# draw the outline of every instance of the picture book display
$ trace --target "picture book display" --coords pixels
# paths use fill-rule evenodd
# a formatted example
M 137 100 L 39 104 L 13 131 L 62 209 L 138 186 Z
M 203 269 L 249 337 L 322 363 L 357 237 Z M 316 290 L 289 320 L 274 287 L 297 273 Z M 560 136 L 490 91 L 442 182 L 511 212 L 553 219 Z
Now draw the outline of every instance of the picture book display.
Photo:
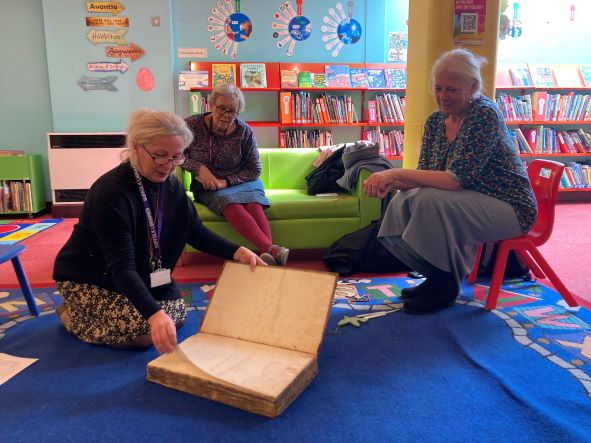
M 330 88 L 347 88 L 351 87 L 349 66 L 345 65 L 325 65 L 326 85 Z
M 580 66 L 579 70 L 580 72 L 581 80 L 583 84 L 583 86 L 587 87 L 591 87 L 591 66 Z
M 556 85 L 552 68 L 549 66 L 538 65 L 530 66 L 530 71 L 533 81 L 534 85 L 537 87 L 555 87 Z
M 244 88 L 267 88 L 266 68 L 264 63 L 243 63 L 240 65 L 241 87 Z
M 268 417 L 275 417 L 282 413 L 310 383 L 318 371 L 317 356 L 326 326 L 336 286 L 337 274 L 284 267 L 257 267 L 253 273 L 248 265 L 226 261 L 198 333 L 181 342 L 175 352 L 158 357 L 147 365 L 147 379 L 165 386 L 210 399 Z
M 297 76 L 298 80 L 298 87 L 303 88 L 311 88 L 313 83 L 312 77 L 312 73 L 309 71 L 301 71 L 303 72 L 298 72 Z
M 298 72 L 295 70 L 286 70 L 282 69 L 280 72 L 280 84 L 282 88 L 298 88 Z
M 368 83 L 367 70 L 364 68 L 350 68 L 351 87 L 356 88 L 368 88 Z
M 384 69 L 385 81 L 385 87 L 395 89 L 406 89 L 406 69 L 402 67 L 400 68 L 388 68 Z
M 212 66 L 213 88 L 214 87 L 224 84 L 230 84 L 236 86 L 236 64 L 219 64 L 213 63 Z
M 526 87 L 533 86 L 532 80 L 528 66 L 525 64 L 523 65 L 517 65 L 509 67 L 509 71 L 512 81 L 512 85 L 518 87 Z
M 368 67 L 367 72 L 369 88 L 386 88 L 386 82 L 385 78 L 384 69 L 369 69 Z

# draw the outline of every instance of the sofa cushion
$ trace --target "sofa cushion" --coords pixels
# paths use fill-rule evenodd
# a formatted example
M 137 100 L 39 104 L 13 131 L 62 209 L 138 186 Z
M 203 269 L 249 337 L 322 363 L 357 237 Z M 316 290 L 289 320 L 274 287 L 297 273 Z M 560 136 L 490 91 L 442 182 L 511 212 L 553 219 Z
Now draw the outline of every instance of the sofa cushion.
M 300 219 L 339 218 L 355 217 L 359 217 L 359 201 L 358 197 L 345 193 L 333 198 L 326 198 L 308 195 L 306 190 L 292 189 L 266 189 L 266 194 L 272 206 L 265 211 L 269 220 Z M 203 221 L 221 221 L 225 219 L 216 215 L 203 205 L 196 203 L 197 210 L 200 217 Z

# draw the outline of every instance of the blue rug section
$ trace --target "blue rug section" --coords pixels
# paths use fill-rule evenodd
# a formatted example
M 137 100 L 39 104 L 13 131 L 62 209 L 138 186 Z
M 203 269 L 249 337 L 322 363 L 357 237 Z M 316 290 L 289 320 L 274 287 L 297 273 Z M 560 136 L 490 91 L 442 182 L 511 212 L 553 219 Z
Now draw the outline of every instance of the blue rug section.
M 271 420 L 146 381 L 146 364 L 157 356 L 156 350 L 124 351 L 83 344 L 63 330 L 53 312 L 59 297 L 52 288 L 33 290 L 44 315 L 31 319 L 18 291 L 0 291 L 0 352 L 40 359 L 0 387 L 0 434 L 3 441 L 95 442 L 126 441 L 276 441 L 289 442 L 384 441 L 525 442 L 591 442 L 591 315 L 588 310 L 566 308 L 557 293 L 534 282 L 506 282 L 497 310 L 489 312 L 482 308 L 487 289 L 484 281 L 475 286 L 464 285 L 455 307 L 432 315 L 414 316 L 400 311 L 399 289 L 420 283 L 411 279 L 392 277 L 340 281 L 319 357 L 319 376 L 281 416 Z M 191 308 L 187 324 L 179 332 L 180 341 L 197 332 L 212 285 L 183 284 L 183 294 Z

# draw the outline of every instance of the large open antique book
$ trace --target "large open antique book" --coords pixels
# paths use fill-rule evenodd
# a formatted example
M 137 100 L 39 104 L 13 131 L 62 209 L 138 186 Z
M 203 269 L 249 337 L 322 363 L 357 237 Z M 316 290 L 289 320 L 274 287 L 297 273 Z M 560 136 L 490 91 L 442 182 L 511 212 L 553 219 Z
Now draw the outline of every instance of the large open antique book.
M 147 380 L 256 413 L 270 417 L 280 415 L 287 407 L 310 383 L 317 372 L 317 357 L 328 318 L 337 280 L 337 274 L 280 267 L 257 267 L 253 273 L 248 266 L 226 261 L 198 333 L 183 341 L 175 352 L 163 355 L 150 362 L 147 367 Z

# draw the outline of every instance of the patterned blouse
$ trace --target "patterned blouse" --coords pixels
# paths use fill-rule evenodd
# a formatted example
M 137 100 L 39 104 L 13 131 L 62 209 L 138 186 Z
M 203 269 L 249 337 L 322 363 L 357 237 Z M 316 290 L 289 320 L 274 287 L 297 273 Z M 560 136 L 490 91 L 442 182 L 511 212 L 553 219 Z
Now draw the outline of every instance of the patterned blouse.
M 421 152 L 417 169 L 447 171 L 453 173 L 460 183 L 462 188 L 479 192 L 509 203 L 513 207 L 523 232 L 527 232 L 534 224 L 537 214 L 537 204 L 525 169 L 511 140 L 505 123 L 495 103 L 486 97 L 481 96 L 472 102 L 458 133 L 453 141 L 448 143 L 444 121 L 446 116 L 441 110 L 432 113 L 425 125 Z
M 194 135 L 194 140 L 185 151 L 187 158 L 182 167 L 196 176 L 201 164 L 206 165 L 217 179 L 227 179 L 229 187 L 255 180 L 260 176 L 262 168 L 256 140 L 252 129 L 245 123 L 239 119 L 235 119 L 236 127 L 232 133 L 225 135 L 218 135 L 212 132 L 206 122 L 205 116 L 211 113 L 196 115 L 187 118 L 186 122 Z

